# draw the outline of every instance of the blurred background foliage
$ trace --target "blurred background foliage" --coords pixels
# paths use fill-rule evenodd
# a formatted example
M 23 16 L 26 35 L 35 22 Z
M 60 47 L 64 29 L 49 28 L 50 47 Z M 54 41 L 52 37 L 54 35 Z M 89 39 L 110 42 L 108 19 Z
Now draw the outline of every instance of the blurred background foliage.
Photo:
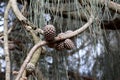
M 104 5 L 99 5 L 99 0 L 93 1 L 95 0 L 90 0 L 88 3 L 88 0 L 35 0 L 27 0 L 28 5 L 27 6 L 23 14 L 26 17 L 32 22 L 39 28 L 43 29 L 44 26 L 48 24 L 52 24 L 56 27 L 57 33 L 57 34 L 69 30 L 73 30 L 73 31 L 81 27 L 86 23 L 89 18 L 91 13 L 93 14 L 96 19 L 92 25 L 85 31 L 83 33 L 76 36 L 74 42 L 76 46 L 76 48 L 72 50 L 67 51 L 67 50 L 62 51 L 58 51 L 53 49 L 46 46 L 47 50 L 46 54 L 41 56 L 37 65 L 37 74 L 35 76 L 31 76 L 28 80 L 40 80 L 39 78 L 40 74 L 39 74 L 41 71 L 43 75 L 45 80 L 119 80 L 120 78 L 119 73 L 120 75 L 120 42 L 119 44 L 120 38 L 119 32 L 120 32 L 119 28 L 120 24 L 120 15 L 117 13 L 109 9 L 107 4 L 110 0 L 106 0 Z M 21 24 L 12 12 L 11 10 L 9 13 L 9 28 L 13 27 L 12 28 L 12 30 L 9 34 L 9 40 L 14 42 L 15 46 L 15 50 L 10 50 L 12 67 L 12 71 L 18 71 L 27 54 L 33 45 L 33 41 L 31 35 L 23 28 Z M 5 65 L 4 58 L 5 56 L 2 50 L 3 46 L 1 42 L 0 57 L 0 80 L 4 80 L 5 69 Z M 4 18 L 3 20 L 5 8 L 8 2 L 4 0 L 0 0 L 0 25 L 1 31 L 3 27 L 3 26 Z M 22 8 L 24 4 L 24 0 L 18 0 L 18 5 L 20 10 Z M 111 0 L 113 1 L 119 4 L 120 2 L 119 0 Z M 42 35 L 39 35 L 41 39 L 44 39 Z M 1 32 L 0 34 L 2 34 L 3 30 Z

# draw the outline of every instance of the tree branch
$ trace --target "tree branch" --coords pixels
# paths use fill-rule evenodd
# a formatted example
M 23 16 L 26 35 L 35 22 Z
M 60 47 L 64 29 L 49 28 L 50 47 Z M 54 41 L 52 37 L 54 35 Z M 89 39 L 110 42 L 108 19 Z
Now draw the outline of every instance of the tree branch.
M 107 7 L 115 12 L 119 13 L 120 15 L 120 4 L 116 3 L 112 1 L 107 1 Z M 100 5 L 105 5 L 106 1 L 107 0 L 97 0 Z M 89 3 L 91 0 L 87 0 Z M 92 0 L 94 2 L 96 2 L 96 0 Z
M 81 27 L 73 32 L 70 33 L 66 35 L 59 37 L 55 37 L 55 41 L 63 40 L 69 38 L 73 37 L 81 33 L 87 29 L 93 22 L 94 18 L 94 16 L 92 15 L 86 24 Z
M 26 21 L 27 20 L 22 14 L 19 10 L 17 6 L 17 4 L 16 0 L 10 0 L 11 6 L 13 10 L 13 11 L 18 19 L 21 21 Z
M 10 75 L 11 71 L 10 58 L 10 56 L 8 46 L 8 25 L 7 27 L 8 23 L 8 15 L 10 7 L 10 3 L 9 1 L 5 11 L 4 18 L 4 51 L 5 55 L 6 67 L 6 80 L 10 80 L 10 76 L 11 74 Z
M 32 64 L 32 65 L 36 66 L 37 63 L 39 59 L 42 52 L 42 47 L 38 47 L 40 48 L 36 50 L 33 55 L 30 61 L 28 62 L 31 64 L 28 65 L 27 65 L 30 70 L 30 68 L 29 66 Z M 33 39 L 34 43 L 35 44 L 36 44 L 40 41 L 42 40 L 35 34 L 34 30 L 32 30 L 31 28 L 27 30 L 30 32 L 30 33 Z M 25 27 L 28 28 L 30 26 Z M 33 71 L 35 70 L 31 70 Z M 26 69 L 27 69 L 27 68 L 26 67 Z M 34 68 L 31 68 L 32 69 Z
M 30 26 L 34 29 L 37 28 L 36 26 L 25 17 L 23 16 L 19 9 L 17 5 L 17 1 L 15 0 L 10 0 L 12 9 L 13 9 L 13 11 L 18 19 L 23 23 Z M 44 34 L 42 32 L 44 31 L 40 30 L 43 31 L 40 33 Z
M 115 12 L 116 12 L 120 14 L 120 4 L 116 3 L 112 1 L 109 1 L 108 4 L 108 8 L 114 11 Z M 99 3 L 103 5 L 104 3 L 105 5 L 105 0 L 99 0 Z
M 41 41 L 34 46 L 33 47 L 28 54 L 25 60 L 20 69 L 19 73 L 16 78 L 15 80 L 19 80 L 23 72 L 26 67 L 26 66 L 32 57 L 34 52 L 40 47 L 47 44 L 49 42 L 43 41 Z M 94 17 L 92 16 L 91 16 L 87 23 L 77 30 L 72 33 L 68 34 L 63 37 L 55 37 L 55 42 L 58 41 L 63 40 L 68 38 L 73 37 L 81 33 L 87 29 L 93 22 Z

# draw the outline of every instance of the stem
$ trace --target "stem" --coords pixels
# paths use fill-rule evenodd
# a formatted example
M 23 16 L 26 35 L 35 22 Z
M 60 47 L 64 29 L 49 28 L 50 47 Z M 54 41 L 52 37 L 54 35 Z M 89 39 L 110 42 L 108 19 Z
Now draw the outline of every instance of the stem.
M 11 73 L 10 75 L 11 71 L 11 67 L 10 60 L 10 56 L 8 46 L 8 25 L 7 27 L 8 23 L 8 15 L 10 7 L 10 2 L 8 2 L 8 4 L 5 10 L 4 19 L 4 51 L 5 55 L 6 67 L 6 72 L 5 77 L 6 75 L 6 80 L 10 80 L 10 77 Z

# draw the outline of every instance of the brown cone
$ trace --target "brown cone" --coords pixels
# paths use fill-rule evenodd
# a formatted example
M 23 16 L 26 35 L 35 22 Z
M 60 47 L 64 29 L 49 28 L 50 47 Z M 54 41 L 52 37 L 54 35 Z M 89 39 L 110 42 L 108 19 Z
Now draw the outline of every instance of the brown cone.
M 64 45 L 66 49 L 70 50 L 74 48 L 75 46 L 72 40 L 71 39 L 67 39 L 64 41 Z
M 59 51 L 64 50 L 65 49 L 64 45 L 64 41 L 57 43 L 55 49 Z
M 55 34 L 56 36 L 56 31 L 54 26 L 52 25 L 46 25 L 44 28 L 44 36 L 46 41 L 50 41 L 54 40 Z

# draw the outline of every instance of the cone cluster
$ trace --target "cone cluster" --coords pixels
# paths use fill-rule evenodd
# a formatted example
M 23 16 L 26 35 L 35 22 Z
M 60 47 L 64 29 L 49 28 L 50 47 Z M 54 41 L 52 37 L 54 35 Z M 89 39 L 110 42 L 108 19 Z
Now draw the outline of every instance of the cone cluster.
M 66 39 L 62 41 L 56 43 L 57 45 L 56 44 L 55 49 L 61 51 L 66 49 L 69 50 L 73 49 L 75 46 L 72 40 L 73 39 Z M 67 35 L 71 32 L 74 32 L 72 31 L 68 31 L 64 33 L 60 33 L 56 36 L 61 37 L 65 36 L 63 35 Z
M 64 49 L 70 50 L 74 48 L 75 48 L 75 46 L 72 40 L 73 39 L 67 39 L 62 41 L 51 43 L 52 42 L 53 42 L 56 35 L 56 30 L 54 26 L 52 25 L 46 25 L 44 28 L 44 36 L 45 40 L 49 42 L 48 45 L 48 47 L 53 48 L 54 48 L 59 51 L 66 50 Z M 69 31 L 71 30 L 67 31 L 64 33 L 60 33 L 56 36 L 61 37 L 63 37 L 65 35 L 70 35 L 68 34 L 74 31 Z

